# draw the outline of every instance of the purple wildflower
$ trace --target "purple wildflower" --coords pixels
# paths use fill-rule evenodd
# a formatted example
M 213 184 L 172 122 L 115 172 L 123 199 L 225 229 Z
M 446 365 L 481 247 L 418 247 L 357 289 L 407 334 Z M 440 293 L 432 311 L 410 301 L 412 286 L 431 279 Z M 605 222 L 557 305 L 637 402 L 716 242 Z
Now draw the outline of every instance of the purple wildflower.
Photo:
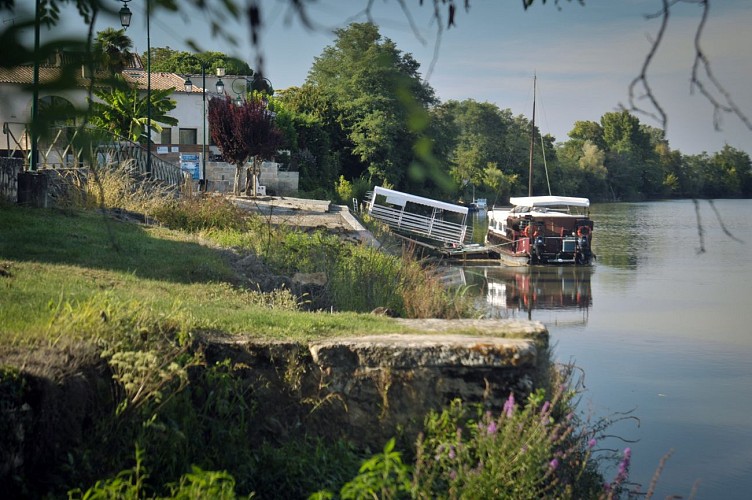
M 554 458 L 550 461 L 549 466 L 551 470 L 556 470 L 558 467 L 560 463 L 558 459 L 556 458 Z
M 450 478 L 452 481 L 456 480 L 457 476 L 457 474 L 455 470 L 451 470 L 449 474 Z
M 592 449 L 593 448 L 595 447 L 596 443 L 596 439 L 592 438 L 588 441 L 588 447 Z
M 497 431 L 497 426 L 495 422 L 493 421 L 492 420 L 486 429 L 488 435 L 494 435 Z
M 454 459 L 456 456 L 455 448 L 454 446 L 450 446 L 449 452 L 448 455 L 450 459 Z
M 513 393 L 510 393 L 509 397 L 508 398 L 503 407 L 503 410 L 507 417 L 510 418 L 513 416 L 514 409 L 515 405 L 515 401 Z
M 543 406 L 541 410 L 541 414 L 545 414 L 549 411 L 550 407 L 550 402 L 548 401 L 546 401 Z
M 617 484 L 619 484 L 627 479 L 631 460 L 631 448 L 625 448 L 624 453 L 624 457 L 620 463 L 618 467 L 618 472 L 614 482 Z

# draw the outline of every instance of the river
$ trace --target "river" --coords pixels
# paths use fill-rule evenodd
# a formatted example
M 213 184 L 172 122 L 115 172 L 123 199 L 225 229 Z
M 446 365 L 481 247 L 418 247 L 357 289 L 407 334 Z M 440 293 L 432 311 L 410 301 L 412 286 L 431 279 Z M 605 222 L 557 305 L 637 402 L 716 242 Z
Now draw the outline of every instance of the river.
M 556 360 L 575 363 L 584 373 L 585 392 L 579 409 L 595 418 L 630 412 L 636 419 L 623 420 L 610 426 L 610 433 L 633 443 L 614 438 L 599 442 L 600 448 L 632 448 L 631 479 L 646 490 L 664 454 L 672 451 L 658 481 L 655 499 L 677 494 L 687 498 L 696 485 L 696 499 L 747 499 L 752 491 L 752 239 L 752 200 L 698 201 L 685 200 L 643 203 L 596 204 L 590 208 L 595 225 L 593 248 L 598 258 L 592 268 L 550 267 L 519 270 L 497 266 L 457 267 L 451 275 L 455 282 L 469 284 L 486 316 L 525 318 L 541 321 L 548 326 Z M 484 223 L 485 218 L 475 216 L 476 236 Z

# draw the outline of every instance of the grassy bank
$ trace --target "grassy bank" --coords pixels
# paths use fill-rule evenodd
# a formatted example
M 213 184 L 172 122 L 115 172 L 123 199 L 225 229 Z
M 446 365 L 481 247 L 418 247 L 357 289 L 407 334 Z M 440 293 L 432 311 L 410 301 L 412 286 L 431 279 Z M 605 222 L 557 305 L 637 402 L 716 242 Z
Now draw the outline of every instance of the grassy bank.
M 0 303 L 0 344 L 11 345 L 57 339 L 52 325 L 62 310 L 99 302 L 113 304 L 136 304 L 158 315 L 170 310 L 182 322 L 185 329 L 211 329 L 235 333 L 246 332 L 260 337 L 300 339 L 361 332 L 394 331 L 395 326 L 386 318 L 360 314 L 356 322 L 351 313 L 323 314 L 300 312 L 294 298 L 285 292 L 265 293 L 234 286 L 241 279 L 231 267 L 231 256 L 220 248 L 209 245 L 196 234 L 127 222 L 93 211 L 78 210 L 56 211 L 23 209 L 7 205 L 1 209 L 0 226 Z

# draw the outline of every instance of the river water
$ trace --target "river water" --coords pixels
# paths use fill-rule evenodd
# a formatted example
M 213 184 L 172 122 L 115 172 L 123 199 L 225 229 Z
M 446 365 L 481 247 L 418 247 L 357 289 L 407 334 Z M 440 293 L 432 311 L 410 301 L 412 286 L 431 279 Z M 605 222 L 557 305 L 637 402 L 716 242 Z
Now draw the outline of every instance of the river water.
M 748 499 L 752 493 L 752 200 L 683 201 L 601 204 L 590 207 L 595 226 L 593 247 L 598 259 L 592 268 L 550 267 L 518 270 L 496 266 L 455 267 L 447 278 L 470 286 L 488 317 L 531 318 L 547 325 L 556 360 L 575 363 L 584 372 L 585 391 L 580 410 L 598 419 L 629 411 L 636 419 L 621 420 L 610 427 L 610 433 L 620 437 L 599 442 L 601 448 L 632 449 L 631 479 L 647 489 L 663 455 L 673 451 L 662 470 L 654 499 L 674 495 L 688 496 L 696 485 L 698 499 Z M 485 218 L 475 217 L 476 234 L 481 234 Z

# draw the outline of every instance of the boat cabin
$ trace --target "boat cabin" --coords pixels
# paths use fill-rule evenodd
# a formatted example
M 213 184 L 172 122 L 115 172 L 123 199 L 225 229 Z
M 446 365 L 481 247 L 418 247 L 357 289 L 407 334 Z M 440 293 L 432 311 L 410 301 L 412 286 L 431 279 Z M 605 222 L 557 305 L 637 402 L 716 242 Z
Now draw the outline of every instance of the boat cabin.
M 585 198 L 554 196 L 527 197 L 511 198 L 512 208 L 494 209 L 489 212 L 489 225 L 487 239 L 490 243 L 503 245 L 503 251 L 521 257 L 526 255 L 537 263 L 555 262 L 559 263 L 574 262 L 578 259 L 590 261 L 590 247 L 593 224 L 588 215 L 589 200 Z

